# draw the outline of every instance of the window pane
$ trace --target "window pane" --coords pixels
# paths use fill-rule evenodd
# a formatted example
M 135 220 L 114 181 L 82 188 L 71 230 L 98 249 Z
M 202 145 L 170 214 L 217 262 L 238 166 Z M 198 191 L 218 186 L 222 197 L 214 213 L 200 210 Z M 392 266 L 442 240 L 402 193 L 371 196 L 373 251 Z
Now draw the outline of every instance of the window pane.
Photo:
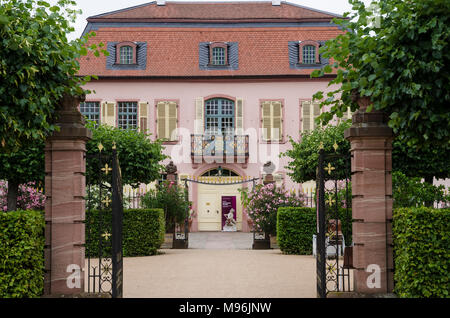
M 212 51 L 212 64 L 215 65 L 225 65 L 225 48 L 219 47 L 215 47 Z
M 137 102 L 119 102 L 118 105 L 118 122 L 119 128 L 126 129 L 137 129 Z
M 307 45 L 303 47 L 303 63 L 306 64 L 315 64 L 315 47 L 311 45 Z
M 95 121 L 98 125 L 100 123 L 99 120 L 100 111 L 99 102 L 82 102 L 84 103 L 80 103 L 80 112 L 89 120 Z
M 120 64 L 132 64 L 133 62 L 133 50 L 131 46 L 124 46 L 120 48 Z

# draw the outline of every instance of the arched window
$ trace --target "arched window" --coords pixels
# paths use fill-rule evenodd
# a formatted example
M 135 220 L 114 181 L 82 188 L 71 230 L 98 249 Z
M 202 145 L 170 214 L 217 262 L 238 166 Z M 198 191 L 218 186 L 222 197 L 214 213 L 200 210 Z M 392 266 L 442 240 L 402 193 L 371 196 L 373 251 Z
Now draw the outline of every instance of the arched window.
M 303 59 L 303 63 L 306 64 L 314 64 L 316 59 L 316 57 L 315 46 L 309 45 L 304 45 L 302 49 Z
M 299 44 L 299 63 L 302 64 L 309 64 L 307 65 L 315 64 L 319 64 L 320 62 L 319 49 L 319 43 L 316 41 L 308 40 L 306 41 L 301 41 Z
M 234 109 L 235 104 L 233 100 L 226 99 L 222 98 L 215 98 L 205 101 L 205 126 L 206 134 L 216 135 L 219 134 L 223 134 L 230 135 L 234 134 L 235 121 L 234 118 Z
M 202 174 L 202 177 L 211 176 L 217 176 L 232 177 L 239 176 L 238 174 L 233 171 L 228 169 L 224 169 L 220 167 L 218 168 L 209 170 Z
M 210 65 L 213 66 L 224 66 L 228 65 L 228 46 L 226 43 L 222 42 L 216 42 L 210 44 Z
M 125 46 L 120 47 L 120 64 L 133 64 L 134 60 L 133 48 L 130 46 L 127 45 Z

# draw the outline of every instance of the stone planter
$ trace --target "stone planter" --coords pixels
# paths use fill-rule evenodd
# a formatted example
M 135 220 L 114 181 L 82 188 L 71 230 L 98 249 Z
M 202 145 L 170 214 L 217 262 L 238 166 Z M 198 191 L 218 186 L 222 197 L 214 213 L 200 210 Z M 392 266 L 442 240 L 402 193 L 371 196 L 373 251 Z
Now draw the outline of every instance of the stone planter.
M 260 233 L 254 233 L 253 236 L 253 242 L 252 249 L 271 249 L 270 239 L 269 235 L 265 234 L 263 234 L 262 238 Z
M 171 233 L 166 233 L 165 236 L 164 242 L 161 247 L 161 249 L 168 249 L 172 248 L 173 240 L 173 234 Z
M 274 236 L 270 235 L 270 248 L 273 249 L 279 249 L 278 242 L 277 244 L 277 239 L 276 235 Z

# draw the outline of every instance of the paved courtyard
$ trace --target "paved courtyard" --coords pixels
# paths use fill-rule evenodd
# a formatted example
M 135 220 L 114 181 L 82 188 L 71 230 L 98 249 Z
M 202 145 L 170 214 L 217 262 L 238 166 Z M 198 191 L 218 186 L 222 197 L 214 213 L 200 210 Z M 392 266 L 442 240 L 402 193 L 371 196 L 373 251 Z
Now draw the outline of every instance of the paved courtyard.
M 248 233 L 209 233 L 190 233 L 190 250 L 161 249 L 162 254 L 157 256 L 124 258 L 124 297 L 149 298 L 229 298 L 277 298 L 281 297 L 292 298 L 303 298 L 316 297 L 316 289 L 315 258 L 311 256 L 283 255 L 278 249 L 266 250 L 251 250 L 252 236 Z

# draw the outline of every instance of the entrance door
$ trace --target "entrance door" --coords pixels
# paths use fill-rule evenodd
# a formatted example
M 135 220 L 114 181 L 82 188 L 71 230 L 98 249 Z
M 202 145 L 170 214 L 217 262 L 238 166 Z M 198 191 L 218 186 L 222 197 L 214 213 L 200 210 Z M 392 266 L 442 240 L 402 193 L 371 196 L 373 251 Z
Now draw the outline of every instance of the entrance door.
M 220 206 L 218 206 L 217 193 L 203 193 L 199 198 L 199 213 L 198 217 L 201 222 L 199 222 L 199 231 L 221 231 L 221 219 Z

